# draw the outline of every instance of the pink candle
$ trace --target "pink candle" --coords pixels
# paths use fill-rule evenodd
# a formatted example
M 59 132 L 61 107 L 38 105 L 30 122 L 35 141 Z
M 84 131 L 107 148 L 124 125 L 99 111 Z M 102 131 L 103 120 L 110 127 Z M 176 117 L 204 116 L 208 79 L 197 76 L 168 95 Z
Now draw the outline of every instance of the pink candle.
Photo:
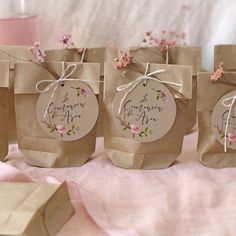
M 38 41 L 37 22 L 37 16 L 23 15 L 18 15 L 20 16 L 16 16 L 7 18 L 0 18 L 0 44 L 5 45 L 31 45 L 36 41 Z

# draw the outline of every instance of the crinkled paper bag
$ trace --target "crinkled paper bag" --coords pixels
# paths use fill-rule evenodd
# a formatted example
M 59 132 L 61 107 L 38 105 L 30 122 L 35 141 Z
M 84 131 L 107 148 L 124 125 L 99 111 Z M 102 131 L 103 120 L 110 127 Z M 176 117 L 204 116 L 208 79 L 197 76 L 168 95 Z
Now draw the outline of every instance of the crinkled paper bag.
M 5 236 L 51 236 L 55 235 L 74 213 L 74 208 L 70 200 L 67 187 L 65 183 L 61 185 L 44 183 L 32 183 L 0 182 L 0 235 Z

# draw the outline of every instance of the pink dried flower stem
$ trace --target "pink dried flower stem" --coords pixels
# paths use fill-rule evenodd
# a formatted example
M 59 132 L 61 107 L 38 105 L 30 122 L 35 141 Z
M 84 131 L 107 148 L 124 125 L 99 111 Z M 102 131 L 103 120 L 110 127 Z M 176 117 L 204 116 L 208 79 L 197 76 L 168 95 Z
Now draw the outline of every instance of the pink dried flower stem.
M 144 37 L 142 41 L 143 42 L 145 46 L 159 46 L 162 54 L 166 53 L 168 46 L 181 45 L 186 45 L 185 38 L 186 40 L 186 34 L 184 33 L 180 34 L 180 35 L 178 34 L 174 31 L 170 31 L 170 32 L 163 30 L 161 33 L 160 39 L 157 37 L 156 37 L 152 31 L 145 32 Z
M 45 52 L 40 48 L 40 44 L 39 42 L 35 42 L 34 44 L 35 45 L 29 48 L 29 49 L 35 58 L 37 62 L 42 63 L 40 62 L 45 62 L 46 56 Z
M 221 80 L 222 77 L 225 72 L 224 69 L 225 67 L 223 66 L 223 62 L 220 62 L 219 65 L 216 66 L 216 71 L 211 75 L 210 79 L 212 83 L 216 83 L 218 82 L 223 84 L 230 85 L 235 87 L 236 85 L 236 83 L 234 82 L 230 82 L 235 80 L 228 81 L 230 80 L 227 81 Z M 233 77 L 231 73 L 230 74 L 230 70 L 226 69 L 228 77 L 229 76 L 231 76 L 232 80 L 233 78 Z M 235 71 L 234 69 L 233 71 Z
M 0 53 L 1 52 L 9 56 L 10 57 L 11 57 L 23 62 L 30 63 L 28 64 L 32 63 L 38 66 L 40 66 L 47 70 L 50 73 L 57 79 L 58 79 L 61 77 L 48 65 L 49 64 L 43 61 L 43 62 L 34 61 L 31 59 L 26 59 L 16 56 L 15 55 L 10 53 L 7 51 L 0 49 Z
M 120 52 L 119 50 L 118 56 L 115 60 L 114 67 L 117 69 L 123 69 L 131 65 L 134 66 L 135 70 L 136 71 L 141 73 L 142 75 L 145 74 L 145 69 L 134 57 L 130 56 L 129 55 L 126 51 L 122 50 Z M 189 101 L 190 100 L 186 97 L 180 92 L 178 90 L 167 84 L 165 84 L 168 89 L 171 90 L 172 93 L 175 94 L 185 103 Z M 124 59 L 125 61 L 124 66 L 121 66 L 120 63 L 123 65 L 121 62 L 123 62 Z M 126 72 L 127 71 L 123 71 L 123 76 L 121 77 L 125 76 Z M 153 77 L 157 78 L 154 74 Z M 117 67 L 117 63 L 119 63 L 118 65 Z M 128 63 L 125 62 L 128 61 Z M 178 100 L 177 101 L 178 103 Z M 181 105 L 180 106 L 181 108 Z
M 216 70 L 212 75 L 210 78 L 211 81 L 214 82 L 218 81 L 222 76 L 224 74 L 223 63 L 224 62 L 220 62 L 220 63 L 221 64 L 217 65 Z
M 125 68 L 129 65 L 133 63 L 133 57 L 128 54 L 129 53 L 123 50 L 120 50 L 118 53 L 118 57 L 114 59 L 114 66 L 118 69 Z
M 29 49 L 33 55 L 35 57 L 36 61 L 31 60 L 29 61 L 35 64 L 44 68 L 45 69 L 57 79 L 61 78 L 60 77 L 54 69 L 46 62 L 45 63 L 46 56 L 45 51 L 40 48 L 40 44 L 39 42 L 35 42 L 33 46 L 29 48 Z
M 80 48 L 76 47 L 74 41 L 73 43 L 72 37 L 71 35 L 66 33 L 67 34 L 65 34 L 61 37 L 63 38 L 58 41 L 61 42 L 66 48 L 66 49 L 70 50 L 71 49 L 76 49 L 76 51 L 80 54 L 82 54 L 84 50 L 84 48 Z

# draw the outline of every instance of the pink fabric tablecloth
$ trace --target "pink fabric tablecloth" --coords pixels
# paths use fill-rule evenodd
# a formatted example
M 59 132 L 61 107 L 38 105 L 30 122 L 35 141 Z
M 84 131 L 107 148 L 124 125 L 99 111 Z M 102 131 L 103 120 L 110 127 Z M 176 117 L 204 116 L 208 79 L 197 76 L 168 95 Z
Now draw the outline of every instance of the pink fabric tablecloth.
M 103 150 L 103 140 L 99 138 L 97 150 L 92 159 L 83 166 L 79 168 L 47 169 L 32 167 L 25 162 L 15 146 L 12 146 L 8 161 L 0 164 L 0 179 L 8 181 L 20 180 L 43 181 L 57 181 L 61 182 L 65 180 L 69 182 L 72 200 L 76 208 L 76 213 L 56 236 L 154 236 L 227 236 L 235 235 L 236 229 L 236 169 L 231 168 L 223 169 L 211 169 L 204 166 L 197 160 L 196 148 L 197 132 L 185 136 L 183 152 L 176 163 L 166 170 L 127 170 L 114 167 Z

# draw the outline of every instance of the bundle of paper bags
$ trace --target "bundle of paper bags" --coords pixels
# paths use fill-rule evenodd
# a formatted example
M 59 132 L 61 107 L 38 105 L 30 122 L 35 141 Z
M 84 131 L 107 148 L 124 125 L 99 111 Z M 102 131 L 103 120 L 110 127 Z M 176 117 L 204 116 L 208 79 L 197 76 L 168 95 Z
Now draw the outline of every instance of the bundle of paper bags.
M 51 50 L 47 50 L 41 61 L 37 61 L 27 47 L 0 47 L 0 160 L 7 160 L 9 143 L 18 143 L 19 149 L 28 163 L 38 167 L 77 167 L 87 162 L 95 151 L 96 137 L 104 136 L 105 149 L 113 164 L 119 167 L 131 169 L 158 169 L 170 167 L 181 153 L 184 135 L 189 133 L 195 125 L 198 114 L 199 133 L 197 150 L 200 161 L 207 166 L 216 168 L 235 167 L 236 163 L 234 157 L 236 146 L 236 114 L 235 65 L 236 45 L 217 45 L 215 49 L 215 72 L 204 72 L 201 66 L 201 47 L 169 46 L 164 51 L 159 47 L 135 47 L 124 50 L 113 48 L 88 48 L 80 50 L 76 48 Z M 0 183 L 1 192 L 0 201 L 2 212 L 0 219 L 0 235 L 34 235 L 37 231 L 42 235 L 54 235 L 73 213 L 73 207 L 70 201 L 66 185 L 22 183 Z

